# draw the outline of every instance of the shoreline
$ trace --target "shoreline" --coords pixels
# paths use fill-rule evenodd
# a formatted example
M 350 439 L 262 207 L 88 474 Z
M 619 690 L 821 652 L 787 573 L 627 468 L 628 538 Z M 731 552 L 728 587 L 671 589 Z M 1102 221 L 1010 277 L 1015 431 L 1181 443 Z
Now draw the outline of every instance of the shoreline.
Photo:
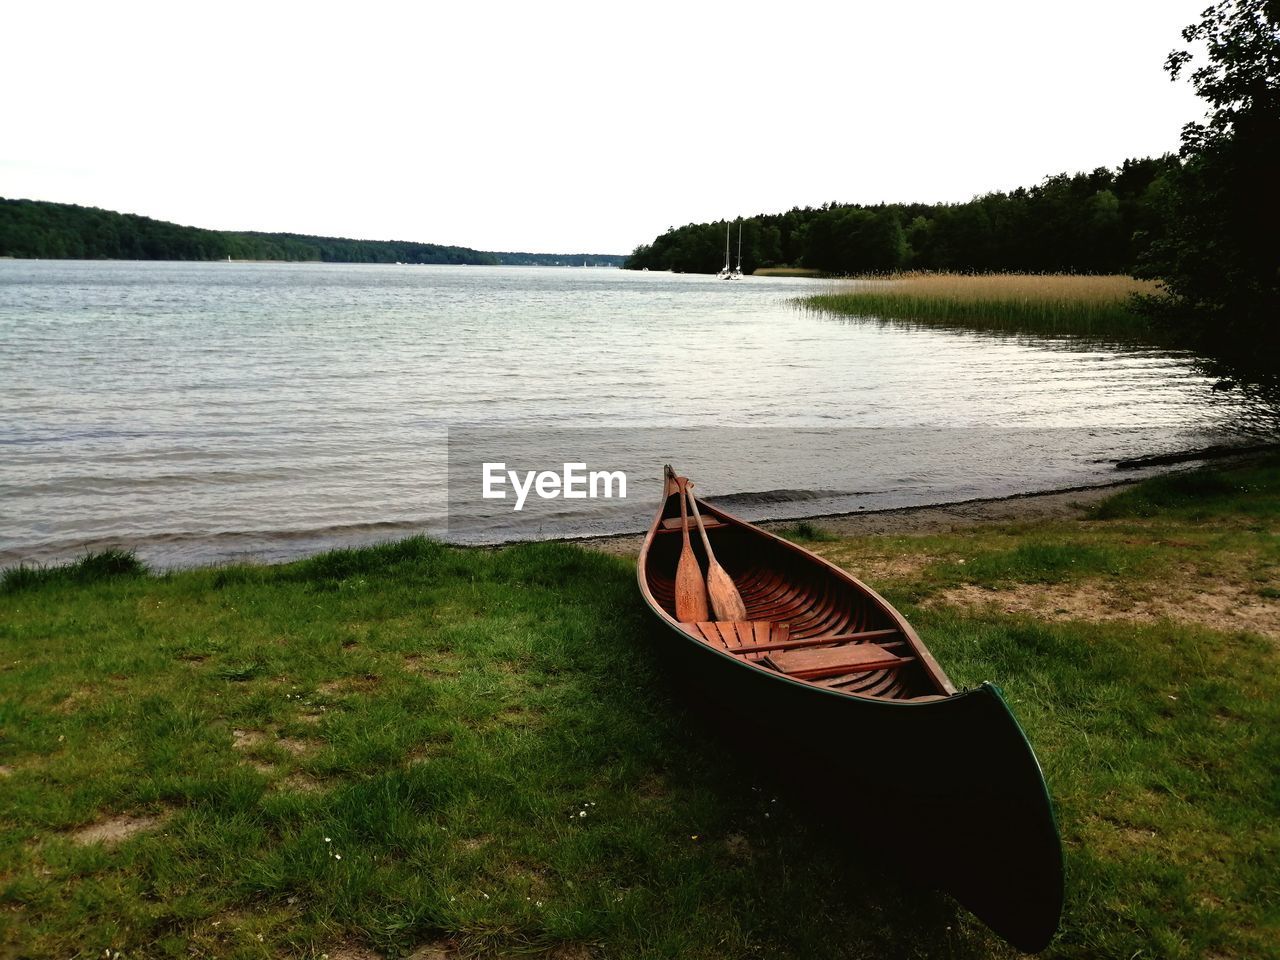
M 820 524 L 826 532 L 838 537 L 938 533 L 995 522 L 1079 519 L 1094 505 L 1121 490 L 1141 483 L 1142 479 L 1134 478 L 1099 484 L 923 505 L 756 521 L 752 524 L 775 534 L 802 522 Z M 595 537 L 555 538 L 544 542 L 563 542 L 619 556 L 633 555 L 638 552 L 646 532 Z M 510 541 L 485 548 L 496 549 L 527 541 Z
M 1246 462 L 1277 447 L 1272 443 L 1228 453 L 1218 447 L 1177 455 L 1177 459 L 1124 462 L 1121 470 L 1151 465 L 1170 468 L 1139 477 L 1131 476 L 1102 483 L 927 504 L 755 520 L 748 521 L 772 533 L 788 530 L 800 523 L 819 524 L 827 533 L 837 537 L 944 533 L 994 522 L 1031 522 L 1082 518 L 1089 508 L 1115 493 L 1147 479 L 1213 461 L 1226 464 Z M 160 564 L 141 559 L 152 572 L 163 573 L 242 566 L 277 567 L 304 561 L 338 550 L 363 549 L 394 543 L 417 535 L 437 539 L 417 530 L 405 529 L 398 535 L 384 539 L 347 543 L 336 542 L 285 558 L 261 559 L 252 557 L 209 559 L 194 563 Z M 493 551 L 526 543 L 564 543 L 617 556 L 635 556 L 648 528 L 610 534 L 503 540 L 490 543 L 459 544 L 440 539 L 443 545 L 457 549 Z M 44 569 L 62 566 L 102 550 L 120 551 L 137 555 L 140 544 L 108 538 L 75 554 L 48 561 L 18 559 L 0 564 L 0 573 L 20 568 Z
M 1086 508 L 1121 489 L 1142 482 L 1135 477 L 1105 483 L 946 502 L 748 521 L 774 534 L 800 523 L 820 524 L 829 534 L 844 536 L 943 532 L 987 522 L 1072 518 L 1082 516 Z M 306 561 L 334 551 L 375 548 L 417 536 L 435 537 L 407 527 L 387 538 L 355 542 L 333 542 L 292 556 L 277 558 L 239 557 L 210 558 L 190 563 L 158 563 L 138 554 L 145 552 L 144 543 L 107 537 L 55 560 L 17 559 L 0 563 L 0 573 L 21 568 L 44 569 L 59 567 L 104 550 L 134 554 L 155 574 L 245 566 L 271 568 Z M 490 543 L 454 543 L 440 539 L 445 546 L 463 550 L 495 551 L 527 543 L 562 543 L 619 556 L 635 556 L 648 528 L 608 534 L 503 540 Z

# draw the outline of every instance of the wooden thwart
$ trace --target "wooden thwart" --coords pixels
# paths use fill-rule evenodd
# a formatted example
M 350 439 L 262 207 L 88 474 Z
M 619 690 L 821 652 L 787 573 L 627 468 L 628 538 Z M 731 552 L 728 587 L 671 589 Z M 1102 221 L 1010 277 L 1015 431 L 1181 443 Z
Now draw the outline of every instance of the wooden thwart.
M 664 519 L 658 529 L 657 533 L 666 533 L 671 532 L 680 533 L 682 530 L 682 522 L 680 517 L 672 517 Z M 728 526 L 729 525 L 717 520 L 704 518 L 704 525 L 707 530 L 712 530 Z
M 916 658 L 899 656 L 886 648 L 902 646 L 906 641 L 890 642 L 884 645 L 869 641 L 901 635 L 896 628 L 791 640 L 789 624 L 764 621 L 700 621 L 680 624 L 686 631 L 727 652 L 744 657 L 765 654 L 762 663 L 785 674 L 800 679 L 817 679 L 898 668 L 912 662 Z
M 874 643 L 862 643 L 833 648 L 816 648 L 778 652 L 765 658 L 765 663 L 790 676 L 800 679 L 813 679 L 879 670 L 895 669 L 913 661 L 912 657 L 898 657 Z
M 845 644 L 859 644 L 900 635 L 900 631 L 895 628 L 856 633 L 795 639 L 772 640 L 754 645 L 749 649 L 734 650 L 733 652 L 771 652 L 777 650 L 785 650 Z M 899 641 L 884 646 L 898 645 L 906 641 Z

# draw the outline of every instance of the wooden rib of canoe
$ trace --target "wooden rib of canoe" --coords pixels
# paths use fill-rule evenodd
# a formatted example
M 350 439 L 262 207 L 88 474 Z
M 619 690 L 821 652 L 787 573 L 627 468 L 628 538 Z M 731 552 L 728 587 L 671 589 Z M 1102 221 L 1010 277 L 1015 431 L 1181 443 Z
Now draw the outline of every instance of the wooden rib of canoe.
M 946 890 L 1011 944 L 1029 953 L 1044 949 L 1057 929 L 1063 900 L 1063 859 L 1051 801 L 1038 761 L 999 689 L 990 683 L 959 692 L 907 621 L 870 587 L 812 553 L 697 499 L 714 555 L 734 581 L 746 606 L 746 620 L 682 622 L 675 615 L 675 571 L 684 536 L 676 474 L 667 466 L 664 497 L 638 558 L 639 591 L 674 640 L 667 647 L 700 702 L 757 756 L 784 771 L 790 783 L 798 781 L 856 846 L 892 860 L 892 866 Z M 701 570 L 707 569 L 707 556 L 696 535 L 693 540 Z

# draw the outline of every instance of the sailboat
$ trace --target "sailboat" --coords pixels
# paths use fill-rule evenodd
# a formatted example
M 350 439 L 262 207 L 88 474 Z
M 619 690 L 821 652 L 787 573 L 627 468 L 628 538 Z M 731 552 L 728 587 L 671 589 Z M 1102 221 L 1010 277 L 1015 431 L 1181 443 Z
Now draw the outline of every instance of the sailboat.
M 742 279 L 744 275 L 742 271 L 742 223 L 740 219 L 739 224 L 738 253 L 737 264 L 730 276 L 730 279 Z
M 717 275 L 717 279 L 725 280 L 732 279 L 732 273 L 730 269 L 730 225 L 726 221 L 726 248 L 724 265 Z

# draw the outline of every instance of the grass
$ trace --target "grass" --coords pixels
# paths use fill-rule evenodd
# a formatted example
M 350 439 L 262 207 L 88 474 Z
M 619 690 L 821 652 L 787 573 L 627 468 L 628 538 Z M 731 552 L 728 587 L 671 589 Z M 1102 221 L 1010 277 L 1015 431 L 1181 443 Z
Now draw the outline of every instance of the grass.
M 147 569 L 131 552 L 109 549 L 104 551 L 89 553 L 75 562 L 59 566 L 45 567 L 21 565 L 4 570 L 0 575 L 0 594 L 10 593 L 56 583 L 69 584 L 85 584 L 117 577 L 135 577 L 145 575 Z
M 867 278 L 835 285 L 829 293 L 803 298 L 800 302 L 809 308 L 857 317 L 899 319 L 933 325 L 1057 336 L 1073 335 L 1122 340 L 1150 338 L 1153 333 L 1145 319 L 1131 309 L 1134 294 L 1157 295 L 1158 285 L 1124 276 L 1094 276 L 1014 274 L 965 275 L 955 274 L 903 274 L 884 278 Z
M 757 276 L 802 277 L 816 277 L 822 275 L 821 271 L 810 268 L 783 266 L 761 267 L 756 269 L 752 275 Z
M 803 520 L 773 531 L 778 535 L 797 542 L 807 544 L 835 541 L 840 538 L 829 531 L 807 520 Z
M 1012 957 L 1011 951 L 949 900 L 834 852 L 754 763 L 730 749 L 674 695 L 626 561 L 555 543 L 469 551 L 414 539 L 272 567 L 237 566 L 152 576 L 118 560 L 6 577 L 0 598 L 0 954 L 25 956 L 228 957 L 403 955 L 430 944 L 454 956 L 647 957 Z M 995 525 L 942 534 L 846 539 L 803 523 L 790 532 L 870 581 L 906 612 L 958 684 L 1000 681 L 1036 747 L 1056 797 L 1068 859 L 1067 915 L 1048 956 L 1276 957 L 1280 684 L 1275 636 L 1226 621 L 1137 616 L 1098 620 L 1087 610 L 1011 610 L 1018 597 L 1112 590 L 1139 604 L 1182 584 L 1192 597 L 1224 584 L 1264 605 L 1280 568 L 1274 521 L 1280 497 L 1280 459 L 1148 482 L 1117 495 L 1084 521 Z M 86 844 L 86 827 L 112 839 Z

